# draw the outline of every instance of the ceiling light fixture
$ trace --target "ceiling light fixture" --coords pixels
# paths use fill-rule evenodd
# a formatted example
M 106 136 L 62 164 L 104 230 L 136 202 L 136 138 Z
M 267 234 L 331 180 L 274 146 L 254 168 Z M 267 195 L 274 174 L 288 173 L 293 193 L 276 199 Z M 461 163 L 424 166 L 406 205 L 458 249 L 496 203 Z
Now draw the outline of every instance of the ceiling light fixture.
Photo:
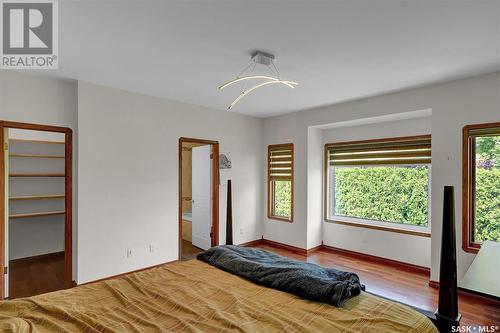
M 229 86 L 239 82 L 246 82 L 240 95 L 226 108 L 230 111 L 240 100 L 251 92 L 261 87 L 273 84 L 282 84 L 292 89 L 299 84 L 298 82 L 287 80 L 283 80 L 280 78 L 280 74 L 274 62 L 275 60 L 274 55 L 259 51 L 252 54 L 250 63 L 244 68 L 236 78 L 223 84 L 219 88 L 221 91 Z M 253 75 L 241 76 L 248 71 L 253 74 L 257 65 L 265 65 L 276 77 L 265 75 Z M 248 82 L 252 80 L 267 80 L 247 89 L 246 89 Z

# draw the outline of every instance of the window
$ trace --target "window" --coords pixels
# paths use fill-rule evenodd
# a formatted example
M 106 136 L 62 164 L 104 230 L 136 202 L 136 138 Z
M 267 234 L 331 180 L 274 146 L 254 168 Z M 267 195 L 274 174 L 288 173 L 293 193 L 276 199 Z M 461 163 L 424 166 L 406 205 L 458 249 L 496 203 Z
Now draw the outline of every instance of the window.
M 293 144 L 288 144 L 272 145 L 268 146 L 268 217 L 272 219 L 280 220 L 289 222 L 293 222 L 293 175 L 294 171 L 293 164 Z
M 500 123 L 493 123 L 489 124 L 469 125 L 463 128 L 463 187 L 462 191 L 463 213 L 463 249 L 468 252 L 477 252 L 480 248 L 482 243 L 487 240 L 500 242 Z
M 429 210 L 431 167 L 431 135 L 326 144 L 325 149 L 326 174 L 325 179 L 325 220 L 338 223 L 406 233 L 424 236 L 430 236 Z

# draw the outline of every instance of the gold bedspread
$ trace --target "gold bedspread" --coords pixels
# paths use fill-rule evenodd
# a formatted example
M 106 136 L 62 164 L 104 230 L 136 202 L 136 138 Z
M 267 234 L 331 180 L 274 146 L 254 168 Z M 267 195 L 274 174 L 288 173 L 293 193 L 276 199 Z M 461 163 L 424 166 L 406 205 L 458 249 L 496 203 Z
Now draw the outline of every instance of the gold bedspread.
M 325 304 L 304 300 L 290 294 L 259 286 L 237 276 L 230 274 L 197 260 L 178 262 L 108 280 L 29 298 L 0 302 L 0 332 L 235 332 L 431 332 L 436 332 L 430 321 L 424 316 L 405 306 L 364 293 L 347 301 L 344 307 L 338 308 Z

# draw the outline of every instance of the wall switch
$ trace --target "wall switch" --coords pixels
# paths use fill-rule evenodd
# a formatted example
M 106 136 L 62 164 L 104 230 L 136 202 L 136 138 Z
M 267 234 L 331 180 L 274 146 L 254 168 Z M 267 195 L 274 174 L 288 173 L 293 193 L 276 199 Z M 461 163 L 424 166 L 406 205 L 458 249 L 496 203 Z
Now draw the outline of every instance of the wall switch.
M 133 252 L 132 249 L 127 249 L 126 252 L 126 256 L 127 258 L 131 258 L 133 256 Z
M 149 253 L 154 253 L 154 249 L 155 251 L 154 247 L 154 246 L 155 245 L 151 244 L 149 246 Z

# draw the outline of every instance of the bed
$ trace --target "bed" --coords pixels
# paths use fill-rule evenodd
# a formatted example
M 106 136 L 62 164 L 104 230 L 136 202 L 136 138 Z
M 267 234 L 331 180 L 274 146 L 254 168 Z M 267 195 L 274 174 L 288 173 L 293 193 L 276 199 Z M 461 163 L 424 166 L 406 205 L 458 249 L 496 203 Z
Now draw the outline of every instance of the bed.
M 308 301 L 284 292 L 260 286 L 195 259 L 188 261 L 173 263 L 116 278 L 43 295 L 0 303 L 0 332 L 218 332 L 413 332 L 417 333 L 438 332 L 431 321 L 425 316 L 406 306 L 365 293 L 350 299 L 341 307 L 337 308 L 328 304 Z

